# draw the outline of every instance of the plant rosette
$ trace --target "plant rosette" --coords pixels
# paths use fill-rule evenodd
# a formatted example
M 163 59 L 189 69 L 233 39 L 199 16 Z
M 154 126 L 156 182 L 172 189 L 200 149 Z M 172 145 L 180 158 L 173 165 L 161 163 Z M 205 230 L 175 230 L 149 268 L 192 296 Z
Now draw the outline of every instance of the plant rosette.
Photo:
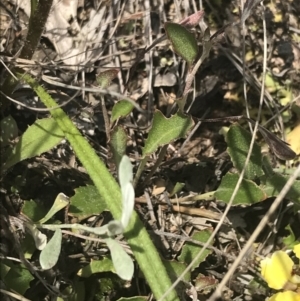
M 273 253 L 271 257 L 266 258 L 262 260 L 260 264 L 261 268 L 261 274 L 264 279 L 267 283 L 270 288 L 283 291 L 275 294 L 266 300 L 271 301 L 300 301 L 300 281 L 299 264 L 295 265 L 293 261 L 288 254 L 281 250 Z M 295 253 L 296 257 L 300 259 L 300 243 L 294 246 L 293 252 Z

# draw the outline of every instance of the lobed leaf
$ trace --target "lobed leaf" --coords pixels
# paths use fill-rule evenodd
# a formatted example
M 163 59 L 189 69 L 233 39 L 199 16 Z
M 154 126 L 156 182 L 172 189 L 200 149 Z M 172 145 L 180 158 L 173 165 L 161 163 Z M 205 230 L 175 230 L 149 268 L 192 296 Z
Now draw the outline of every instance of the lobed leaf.
M 98 192 L 97 188 L 91 184 L 86 186 L 75 189 L 75 195 L 70 198 L 69 214 L 79 219 L 80 221 L 93 215 L 97 215 L 106 210 L 107 210 L 106 204 L 103 199 Z
M 24 202 L 21 210 L 22 214 L 26 215 L 28 218 L 34 222 L 38 221 L 39 220 L 48 213 L 47 212 L 47 211 L 43 205 L 39 203 L 37 203 L 33 200 L 27 201 L 26 199 Z
M 197 255 L 201 249 L 202 248 L 196 245 L 191 242 L 186 242 L 186 243 L 182 249 L 181 255 L 178 258 L 178 260 L 187 264 L 191 263 L 193 260 Z M 192 236 L 191 238 L 200 242 L 204 243 L 208 240 L 212 233 L 212 229 L 209 229 L 209 228 L 204 230 L 195 232 Z M 202 255 L 193 266 L 192 271 L 199 266 L 199 264 L 205 260 L 205 259 L 212 251 L 208 249 L 204 251 Z
M 268 197 L 277 196 L 285 185 L 289 178 L 289 176 L 284 176 L 280 174 L 276 173 L 273 174 L 275 175 L 265 178 L 265 182 L 262 186 L 262 188 Z M 300 204 L 300 181 L 296 180 L 293 184 L 290 189 L 287 193 L 285 197 L 286 198 L 295 203 L 296 203 Z
M 24 296 L 25 292 L 30 288 L 30 283 L 34 278 L 27 268 L 24 266 L 20 264 L 16 265 L 12 265 L 8 272 L 6 274 L 3 281 L 8 288 L 15 291 L 21 295 L 22 296 Z
M 251 134 L 247 131 L 238 125 L 232 125 L 229 130 L 226 136 L 226 140 L 228 147 L 228 152 L 230 156 L 234 166 L 236 167 L 240 173 L 244 167 L 246 159 L 248 153 L 251 140 Z M 250 159 L 245 171 L 245 178 L 254 179 L 263 175 L 262 162 L 262 158 L 261 149 L 255 142 L 253 149 Z
M 155 152 L 159 146 L 162 146 L 169 143 L 174 140 L 179 138 L 183 138 L 191 128 L 193 126 L 193 122 L 191 118 L 178 112 L 170 118 L 166 118 L 160 111 L 155 111 L 154 115 L 152 127 L 149 132 L 148 137 L 145 143 L 143 150 L 143 158 Z
M 242 205 L 240 204 L 250 205 L 264 200 L 267 196 L 263 190 L 263 189 L 258 186 L 251 180 L 243 179 L 241 183 L 240 187 L 233 202 L 233 205 Z M 238 181 L 240 175 L 229 173 L 227 173 L 222 179 L 221 183 L 217 190 L 215 191 L 214 195 L 217 199 L 227 203 L 229 202 Z
M 168 274 L 169 274 L 172 281 L 176 281 L 181 274 L 186 270 L 187 266 L 187 264 L 173 260 L 163 260 L 164 264 L 166 267 Z M 183 278 L 183 281 L 187 282 L 187 283 L 191 281 L 191 273 L 190 271 L 186 273 Z

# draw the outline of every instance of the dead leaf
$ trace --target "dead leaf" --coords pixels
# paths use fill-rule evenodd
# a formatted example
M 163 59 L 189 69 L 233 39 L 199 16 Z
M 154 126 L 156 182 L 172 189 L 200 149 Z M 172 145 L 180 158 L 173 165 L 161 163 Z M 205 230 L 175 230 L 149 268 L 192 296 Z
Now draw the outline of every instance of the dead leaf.
M 176 75 L 172 73 L 168 72 L 168 73 L 161 75 L 162 74 L 157 74 L 155 77 L 154 83 L 154 87 L 160 87 L 162 86 L 171 87 L 175 85 L 177 81 Z
M 154 184 L 152 194 L 153 195 L 155 196 L 160 194 L 164 192 L 166 189 L 166 182 L 165 180 L 160 178 L 161 179 L 156 179 L 154 182 Z
M 77 22 L 75 22 L 72 29 L 77 33 L 75 36 L 70 35 L 70 28 L 69 19 L 73 17 L 76 21 L 77 14 L 78 0 L 68 1 L 54 0 L 51 10 L 46 23 L 43 35 L 51 41 L 55 48 L 57 55 L 57 60 L 61 60 L 72 70 L 78 70 L 82 64 L 86 64 L 88 62 L 92 63 L 99 59 L 101 48 L 102 38 L 109 24 L 102 24 L 104 16 L 108 8 L 106 5 L 97 11 L 91 8 L 88 21 L 81 28 Z M 12 0 L 12 2 L 20 7 L 30 17 L 30 1 L 20 0 L 21 1 Z M 94 51 L 87 51 L 92 48 Z

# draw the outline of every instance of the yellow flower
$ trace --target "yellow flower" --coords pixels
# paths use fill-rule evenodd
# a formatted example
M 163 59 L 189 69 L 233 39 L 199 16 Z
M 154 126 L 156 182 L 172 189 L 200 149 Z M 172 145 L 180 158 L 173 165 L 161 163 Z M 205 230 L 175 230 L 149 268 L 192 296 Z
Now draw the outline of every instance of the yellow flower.
M 266 258 L 261 261 L 261 272 L 262 276 L 268 284 L 269 287 L 275 289 L 280 289 L 284 288 L 285 284 L 291 279 L 293 266 L 294 264 L 292 260 L 285 252 L 281 251 L 277 251 L 272 254 L 271 258 Z M 276 300 L 278 299 L 273 299 Z
M 300 301 L 300 294 L 299 294 L 295 292 L 289 291 L 284 291 L 286 292 L 281 292 L 274 295 L 267 300 L 269 301 Z
M 298 245 L 295 245 L 293 251 L 300 260 L 300 244 L 296 244 Z

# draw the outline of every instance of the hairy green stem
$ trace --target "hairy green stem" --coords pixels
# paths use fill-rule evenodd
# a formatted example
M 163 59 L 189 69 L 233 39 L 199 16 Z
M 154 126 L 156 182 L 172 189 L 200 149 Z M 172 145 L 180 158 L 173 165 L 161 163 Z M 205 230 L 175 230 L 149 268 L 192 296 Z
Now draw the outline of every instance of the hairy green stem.
M 49 111 L 58 124 L 70 143 L 78 158 L 89 174 L 95 185 L 99 193 L 106 203 L 107 206 L 116 220 L 120 220 L 121 214 L 121 194 L 119 186 L 104 164 L 97 155 L 95 151 L 89 144 L 61 108 Z M 127 229 L 124 234 L 133 252 L 134 256 L 138 263 L 156 299 L 159 299 L 171 285 L 171 281 L 156 249 L 143 224 L 134 210 Z M 47 107 L 52 108 L 57 106 L 56 103 L 49 94 L 28 75 L 20 75 L 33 89 Z M 171 301 L 179 300 L 174 288 L 164 300 Z

